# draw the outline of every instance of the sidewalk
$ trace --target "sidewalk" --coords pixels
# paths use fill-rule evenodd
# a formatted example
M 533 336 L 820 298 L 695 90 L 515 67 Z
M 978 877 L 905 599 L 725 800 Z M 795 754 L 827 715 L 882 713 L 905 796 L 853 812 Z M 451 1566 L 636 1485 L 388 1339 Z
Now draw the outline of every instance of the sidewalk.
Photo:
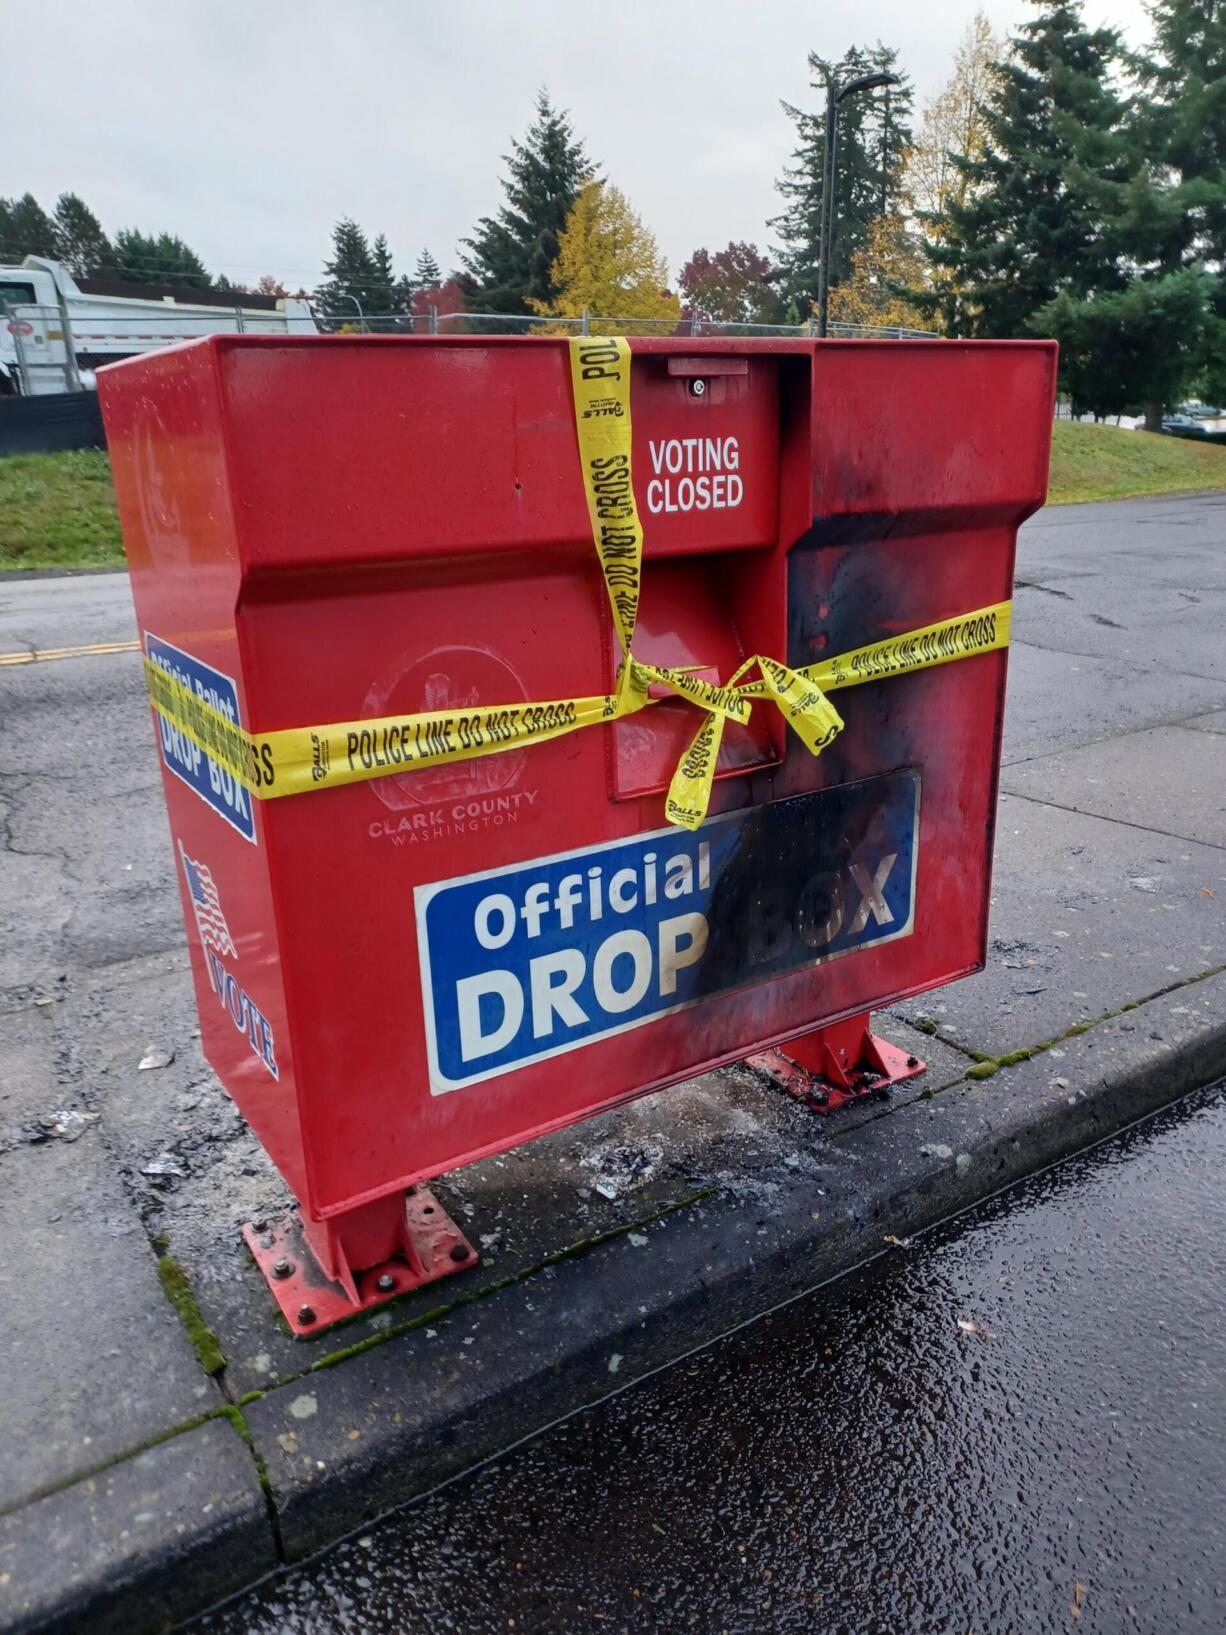
M 449 1178 L 437 1188 L 482 1250 L 482 1266 L 310 1343 L 290 1341 L 238 1238 L 238 1223 L 280 1213 L 285 1190 L 201 1060 L 157 774 L 134 654 L 9 671 L 4 684 L 17 705 L 0 722 L 0 1219 L 7 1388 L 0 1409 L 0 1629 L 157 1630 L 749 1318 L 1226 1071 L 1226 657 L 1220 641 L 1226 595 L 1217 498 L 1047 512 L 1023 535 L 988 970 L 878 1019 L 879 1029 L 929 1065 L 893 1097 L 820 1120 L 742 1067 L 716 1072 Z M 17 591 L 0 589 L 0 651 L 23 631 Z M 55 590 L 99 599 L 101 582 L 62 581 Z M 95 638 L 122 639 L 117 598 Z

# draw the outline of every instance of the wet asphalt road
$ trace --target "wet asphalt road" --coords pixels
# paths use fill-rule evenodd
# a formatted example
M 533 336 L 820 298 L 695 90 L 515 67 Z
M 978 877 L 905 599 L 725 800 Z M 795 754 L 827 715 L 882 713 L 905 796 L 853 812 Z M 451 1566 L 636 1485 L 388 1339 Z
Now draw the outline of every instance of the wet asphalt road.
M 1226 1087 L 1219 1087 L 861 1270 L 585 1413 L 191 1626 L 194 1635 L 538 1631 L 932 1632 L 983 1635 L 1059 1631 L 1197 1635 L 1226 1630 L 1226 1284 Z

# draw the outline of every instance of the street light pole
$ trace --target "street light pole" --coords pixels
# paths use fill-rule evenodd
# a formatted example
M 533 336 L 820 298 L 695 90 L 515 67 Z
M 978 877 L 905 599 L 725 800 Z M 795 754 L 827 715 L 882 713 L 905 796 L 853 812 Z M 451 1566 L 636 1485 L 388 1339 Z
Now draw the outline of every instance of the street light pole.
M 838 109 L 845 99 L 859 92 L 901 83 L 899 77 L 890 73 L 880 72 L 857 77 L 838 88 L 832 77 L 827 79 L 824 167 L 819 252 L 818 335 L 823 338 L 827 336 L 830 272 L 834 231 L 836 219 L 835 201 Z
M 819 235 L 818 300 L 818 336 L 824 338 L 827 334 L 828 304 L 828 288 L 831 258 L 830 231 L 833 215 L 833 201 L 838 108 L 835 80 L 831 77 L 827 78 L 822 190 Z
M 366 321 L 362 306 L 358 298 L 353 295 L 343 291 L 336 291 L 338 297 L 352 302 L 356 308 L 359 320 L 363 330 L 366 330 Z

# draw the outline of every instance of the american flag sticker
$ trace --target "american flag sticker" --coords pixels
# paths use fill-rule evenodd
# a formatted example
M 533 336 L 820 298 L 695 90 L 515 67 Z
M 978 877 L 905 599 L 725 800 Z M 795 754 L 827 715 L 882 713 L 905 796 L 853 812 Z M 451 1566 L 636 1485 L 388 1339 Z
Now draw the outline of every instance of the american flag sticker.
M 237 954 L 220 901 L 218 891 L 208 866 L 188 857 L 180 841 L 179 851 L 201 941 L 206 948 L 213 948 L 220 956 L 237 958 Z

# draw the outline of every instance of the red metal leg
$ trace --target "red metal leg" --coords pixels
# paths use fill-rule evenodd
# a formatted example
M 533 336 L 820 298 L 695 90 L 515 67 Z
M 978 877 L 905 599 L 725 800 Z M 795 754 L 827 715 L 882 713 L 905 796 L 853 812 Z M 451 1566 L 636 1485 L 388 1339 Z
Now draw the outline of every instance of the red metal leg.
M 419 1187 L 409 1194 L 396 1193 L 317 1223 L 293 1214 L 268 1227 L 243 1226 L 243 1236 L 295 1336 L 313 1335 L 337 1322 L 478 1263 L 480 1257 L 429 1189 Z
M 871 1013 L 864 1012 L 833 1025 L 803 1034 L 767 1051 L 747 1058 L 747 1065 L 768 1075 L 790 1094 L 815 1111 L 826 1114 L 869 1094 L 887 1094 L 893 1085 L 925 1071 L 927 1064 L 871 1032 Z

